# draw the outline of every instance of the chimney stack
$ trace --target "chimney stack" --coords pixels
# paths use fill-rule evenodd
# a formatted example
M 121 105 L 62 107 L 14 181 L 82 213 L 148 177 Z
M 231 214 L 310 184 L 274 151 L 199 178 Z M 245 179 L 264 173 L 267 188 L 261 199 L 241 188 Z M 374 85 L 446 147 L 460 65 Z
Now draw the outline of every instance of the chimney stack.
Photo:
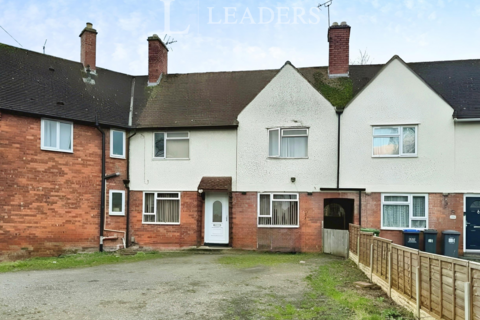
M 337 22 L 334 22 L 330 27 L 328 31 L 329 51 L 329 70 L 328 68 L 330 78 L 339 77 L 349 77 L 349 45 L 350 31 L 351 27 L 347 25 L 347 22 L 342 22 L 339 26 Z
M 97 31 L 93 27 L 92 23 L 86 22 L 86 26 L 83 30 L 80 35 L 81 41 L 81 61 L 84 67 L 85 68 L 89 67 L 91 71 L 96 71 L 96 39 Z
M 168 49 L 161 39 L 155 34 L 148 38 L 148 56 L 149 54 L 148 63 L 148 85 L 154 85 L 158 83 L 162 74 L 167 74 L 168 68 Z

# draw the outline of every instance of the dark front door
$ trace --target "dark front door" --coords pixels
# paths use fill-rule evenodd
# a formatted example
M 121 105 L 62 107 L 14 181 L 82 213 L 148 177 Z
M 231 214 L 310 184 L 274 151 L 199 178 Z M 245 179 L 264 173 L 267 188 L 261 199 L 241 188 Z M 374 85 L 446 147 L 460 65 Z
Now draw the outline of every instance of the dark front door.
M 353 199 L 334 198 L 336 199 L 324 199 L 324 229 L 330 229 L 349 230 L 349 223 L 353 223 L 354 203 Z
M 466 197 L 466 224 L 465 228 L 466 236 L 466 250 L 480 250 L 480 197 Z

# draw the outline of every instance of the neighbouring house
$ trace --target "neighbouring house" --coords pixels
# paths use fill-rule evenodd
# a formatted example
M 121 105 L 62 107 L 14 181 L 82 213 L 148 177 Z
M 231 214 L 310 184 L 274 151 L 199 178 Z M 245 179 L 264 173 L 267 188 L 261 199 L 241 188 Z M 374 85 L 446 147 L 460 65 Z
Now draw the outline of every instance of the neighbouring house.
M 349 65 L 350 25 L 334 23 L 328 30 L 329 67 L 296 68 L 290 61 L 278 70 L 174 74 L 168 73 L 168 49 L 156 34 L 148 38 L 148 75 L 135 77 L 95 67 L 96 32 L 90 23 L 81 33 L 81 64 L 4 45 L 0 45 L 0 249 L 4 256 L 21 256 L 57 253 L 69 249 L 112 249 L 133 245 L 156 249 L 179 248 L 211 244 L 254 250 L 321 252 L 323 228 L 347 229 L 350 222 L 381 229 L 381 235 L 402 244 L 401 229 L 409 228 L 455 229 L 463 234 L 461 251 L 480 250 L 480 237 L 475 236 L 476 227 L 480 227 L 480 187 L 477 182 L 475 139 L 480 139 L 480 60 L 414 63 L 406 63 L 396 56 L 384 65 Z

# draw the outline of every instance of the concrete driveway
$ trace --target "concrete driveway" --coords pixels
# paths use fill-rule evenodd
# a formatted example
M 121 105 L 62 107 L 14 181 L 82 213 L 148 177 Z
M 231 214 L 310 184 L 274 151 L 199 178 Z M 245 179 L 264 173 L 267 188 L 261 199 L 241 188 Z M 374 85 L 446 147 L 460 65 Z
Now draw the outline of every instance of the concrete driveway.
M 32 271 L 0 274 L 0 319 L 171 319 L 261 319 L 262 306 L 276 305 L 281 301 L 294 302 L 301 299 L 307 285 L 304 279 L 323 259 L 309 259 L 306 264 L 287 263 L 269 267 L 259 266 L 246 269 L 238 269 L 218 263 L 219 254 L 190 254 L 186 256 L 131 263 L 101 266 L 91 268 L 49 271 Z

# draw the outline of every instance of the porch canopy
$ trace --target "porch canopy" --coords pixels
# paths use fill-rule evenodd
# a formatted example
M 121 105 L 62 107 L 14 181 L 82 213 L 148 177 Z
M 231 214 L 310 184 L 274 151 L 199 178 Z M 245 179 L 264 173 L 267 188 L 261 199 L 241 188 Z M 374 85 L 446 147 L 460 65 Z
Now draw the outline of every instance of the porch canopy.
M 199 186 L 198 187 L 198 191 L 203 190 L 203 192 L 208 191 L 216 191 L 231 192 L 232 186 L 232 177 L 203 177 L 200 182 Z

